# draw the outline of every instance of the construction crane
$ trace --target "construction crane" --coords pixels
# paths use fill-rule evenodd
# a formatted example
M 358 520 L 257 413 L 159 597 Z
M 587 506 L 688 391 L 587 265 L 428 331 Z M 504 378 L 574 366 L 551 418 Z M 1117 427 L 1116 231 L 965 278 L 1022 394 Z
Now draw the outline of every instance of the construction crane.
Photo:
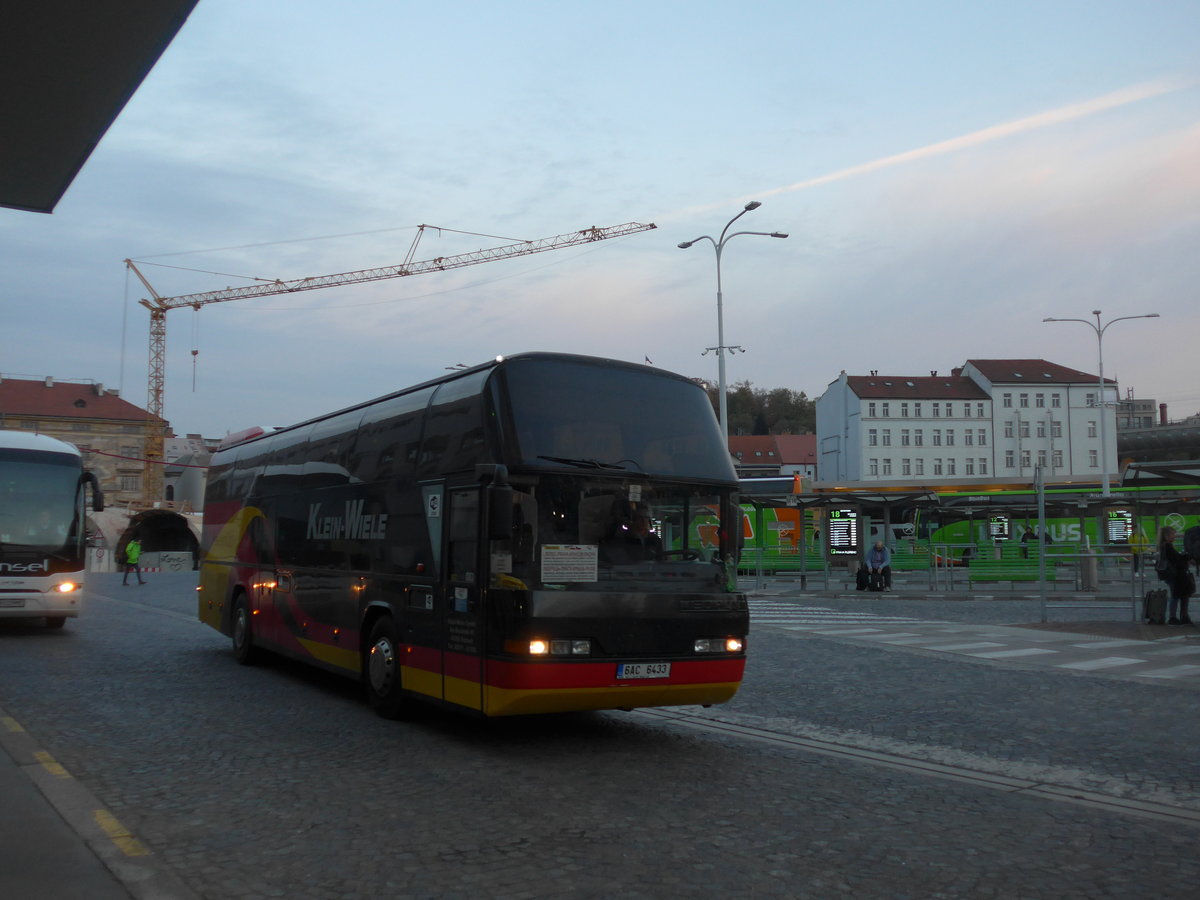
M 151 295 L 138 301 L 150 311 L 149 383 L 147 408 L 154 422 L 150 430 L 145 452 L 146 462 L 145 495 L 152 503 L 161 496 L 164 435 L 162 428 L 164 408 L 166 330 L 166 315 L 170 310 L 189 307 L 196 311 L 208 304 L 349 285 L 441 271 L 570 247 L 629 235 L 657 228 L 655 224 L 626 223 L 622 225 L 602 228 L 596 227 L 532 241 L 523 241 L 468 253 L 412 262 L 418 243 L 426 228 L 438 230 L 436 226 L 420 225 L 404 262 L 400 264 L 328 275 L 269 281 L 247 286 L 162 298 L 131 259 L 123 260 Z

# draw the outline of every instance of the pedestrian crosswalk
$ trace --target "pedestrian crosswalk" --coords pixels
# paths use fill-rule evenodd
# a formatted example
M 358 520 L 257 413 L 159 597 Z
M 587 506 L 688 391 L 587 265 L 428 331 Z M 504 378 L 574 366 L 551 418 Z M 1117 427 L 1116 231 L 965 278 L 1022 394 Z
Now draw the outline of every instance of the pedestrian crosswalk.
M 902 616 L 892 616 L 846 610 L 837 610 L 827 607 L 796 605 L 775 599 L 752 598 L 748 600 L 752 624 L 802 628 L 835 625 L 851 625 L 868 624 L 874 626 L 912 623 L 941 624 L 940 620 L 919 619 Z
M 1200 689 L 1200 641 L 1178 641 L 1117 640 L 1063 631 L 1046 631 L 1010 626 L 964 623 L 886 615 L 753 597 L 748 599 L 752 628 L 767 627 L 819 637 L 870 644 L 903 650 L 933 652 L 973 660 L 1022 666 L 1047 667 L 1082 674 L 1096 674 L 1155 683 L 1168 683 Z

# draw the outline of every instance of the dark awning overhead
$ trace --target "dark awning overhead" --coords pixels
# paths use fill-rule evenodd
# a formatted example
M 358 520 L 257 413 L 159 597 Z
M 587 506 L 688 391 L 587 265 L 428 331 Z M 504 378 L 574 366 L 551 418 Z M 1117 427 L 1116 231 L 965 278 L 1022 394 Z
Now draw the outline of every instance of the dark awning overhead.
M 198 0 L 40 0 L 7 6 L 0 44 L 0 206 L 50 213 L 115 119 L 186 20 Z

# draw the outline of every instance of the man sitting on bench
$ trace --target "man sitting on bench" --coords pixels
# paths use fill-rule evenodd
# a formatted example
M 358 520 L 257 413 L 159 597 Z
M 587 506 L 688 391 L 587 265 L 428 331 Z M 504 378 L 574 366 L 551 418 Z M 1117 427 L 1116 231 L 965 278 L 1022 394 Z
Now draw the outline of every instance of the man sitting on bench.
M 890 563 L 891 558 L 890 551 L 882 540 L 878 540 L 871 549 L 867 551 L 865 559 L 865 566 L 872 589 L 890 591 L 892 583 L 892 575 Z

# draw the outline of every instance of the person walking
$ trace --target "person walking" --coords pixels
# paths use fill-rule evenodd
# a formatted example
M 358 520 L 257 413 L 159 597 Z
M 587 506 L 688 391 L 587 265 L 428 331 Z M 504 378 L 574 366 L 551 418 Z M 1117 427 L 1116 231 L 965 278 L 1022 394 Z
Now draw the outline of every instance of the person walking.
M 1164 527 L 1160 532 L 1157 547 L 1158 554 L 1155 570 L 1159 578 L 1169 586 L 1168 613 L 1167 625 L 1192 624 L 1188 611 L 1189 598 L 1195 589 L 1195 579 L 1189 569 L 1189 557 L 1175 548 L 1174 543 L 1178 533 L 1173 527 Z
M 139 562 L 142 548 L 140 542 L 137 538 L 132 538 L 127 544 L 125 550 L 125 564 L 122 585 L 128 585 L 127 578 L 131 571 L 136 573 L 138 585 L 144 585 Z

